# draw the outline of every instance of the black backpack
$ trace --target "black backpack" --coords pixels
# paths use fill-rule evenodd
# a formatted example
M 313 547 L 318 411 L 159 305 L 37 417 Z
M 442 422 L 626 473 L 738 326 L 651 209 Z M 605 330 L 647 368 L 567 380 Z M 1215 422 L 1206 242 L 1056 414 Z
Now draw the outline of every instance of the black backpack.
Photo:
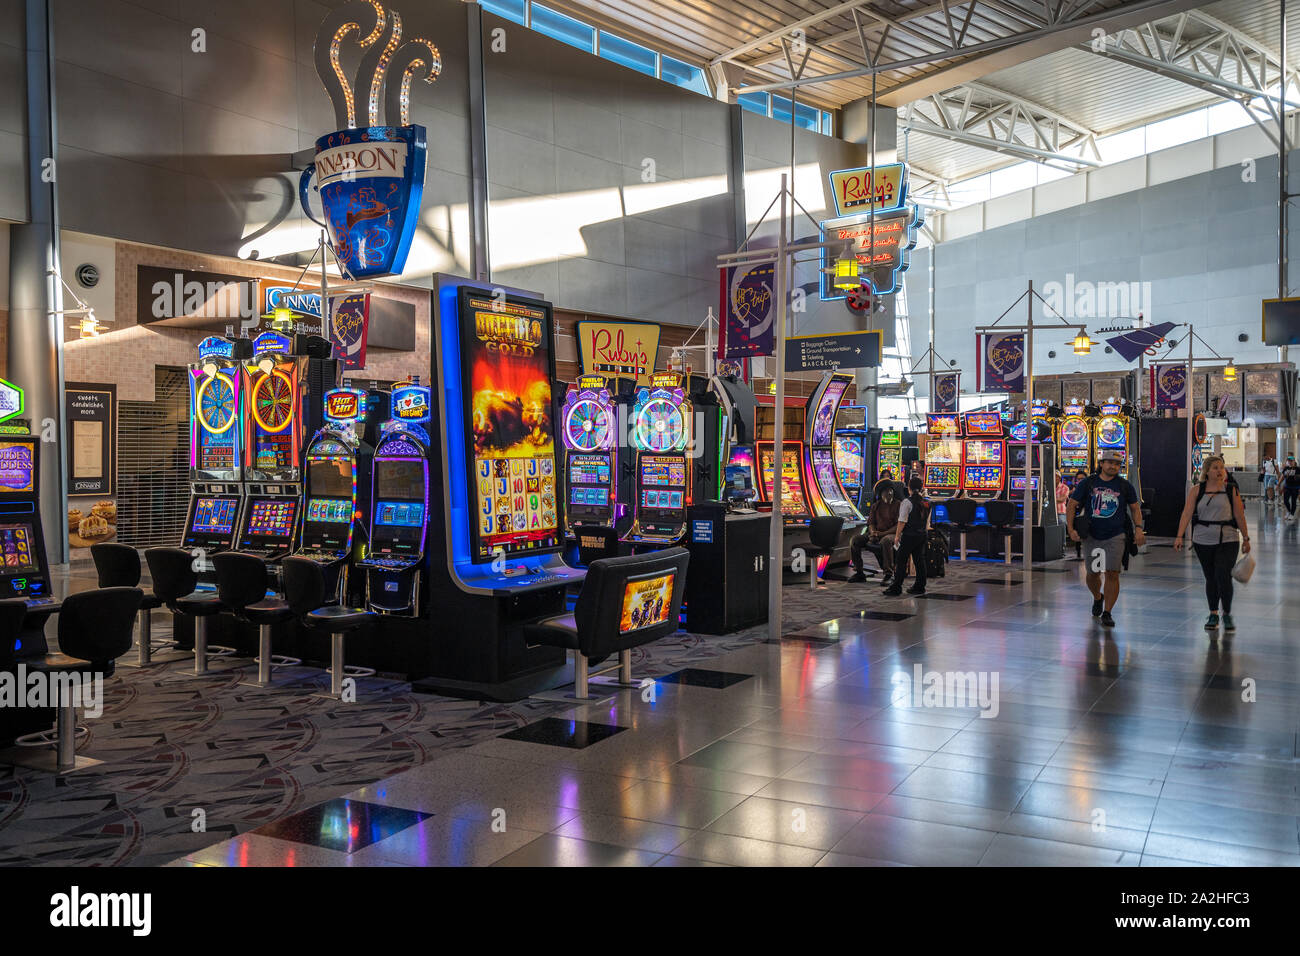
M 933 528 L 928 532 L 924 554 L 924 559 L 926 563 L 926 573 L 928 577 L 944 577 L 949 556 L 949 541 L 941 530 Z
M 1229 505 L 1230 519 L 1213 521 L 1199 519 L 1198 515 L 1199 505 L 1206 492 L 1207 480 L 1202 480 L 1199 485 L 1196 498 L 1194 502 L 1191 523 L 1193 529 L 1197 524 L 1216 525 L 1220 527 L 1228 525 L 1239 531 L 1234 504 L 1233 493 L 1240 497 L 1240 490 L 1229 472 L 1225 485 L 1225 489 L 1223 493 L 1229 495 Z

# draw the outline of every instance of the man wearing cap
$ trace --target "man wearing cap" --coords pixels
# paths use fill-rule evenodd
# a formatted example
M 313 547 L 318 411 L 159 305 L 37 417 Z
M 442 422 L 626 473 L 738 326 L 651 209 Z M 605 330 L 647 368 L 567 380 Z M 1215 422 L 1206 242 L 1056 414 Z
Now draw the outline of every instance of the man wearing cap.
M 1092 613 L 1106 627 L 1114 627 L 1112 612 L 1119 593 L 1119 578 L 1127 546 L 1125 508 L 1129 511 L 1135 531 L 1135 542 L 1139 547 L 1146 542 L 1137 490 L 1119 474 L 1124 459 L 1118 450 L 1102 450 L 1098 464 L 1098 474 L 1080 482 L 1067 503 L 1066 524 L 1071 540 L 1078 542 L 1082 538 L 1074 524 L 1081 508 L 1087 513 L 1088 528 L 1082 537 L 1084 559 L 1087 563 L 1086 583 L 1093 597 Z

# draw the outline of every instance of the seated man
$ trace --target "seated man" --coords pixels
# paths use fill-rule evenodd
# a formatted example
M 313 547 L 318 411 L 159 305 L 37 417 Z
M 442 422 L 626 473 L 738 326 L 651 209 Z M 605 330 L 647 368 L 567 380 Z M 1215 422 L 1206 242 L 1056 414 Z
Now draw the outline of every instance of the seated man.
M 851 558 L 855 571 L 849 581 L 855 583 L 866 581 L 863 565 L 862 552 L 868 548 L 878 555 L 880 564 L 886 579 L 891 578 L 894 554 L 894 542 L 900 502 L 895 499 L 893 483 L 883 479 L 876 486 L 866 528 L 852 539 L 850 544 Z

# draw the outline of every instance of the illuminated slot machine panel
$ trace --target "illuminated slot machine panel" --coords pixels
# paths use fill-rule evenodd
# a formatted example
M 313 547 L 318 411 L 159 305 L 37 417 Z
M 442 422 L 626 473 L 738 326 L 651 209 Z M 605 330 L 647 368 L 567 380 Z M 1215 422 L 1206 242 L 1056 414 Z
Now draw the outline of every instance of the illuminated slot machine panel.
M 1091 429 L 1086 419 L 1080 415 L 1067 415 L 1061 422 L 1058 433 L 1059 467 L 1064 474 L 1071 477 L 1078 471 L 1091 472 Z
M 902 433 L 895 431 L 886 431 L 881 434 L 879 445 L 878 467 L 880 472 L 888 471 L 894 480 L 901 480 L 902 472 Z
M 839 516 L 850 522 L 862 521 L 862 516 L 853 502 L 853 497 L 841 483 L 835 460 L 834 441 L 834 421 L 852 378 L 847 375 L 834 374 L 827 378 L 810 397 L 805 411 L 806 439 L 808 451 L 808 477 L 813 487 L 811 504 L 817 514 Z
M 964 446 L 963 487 L 969 497 L 992 498 L 1001 493 L 1006 481 L 1006 452 L 1004 439 L 965 439 Z
M 956 413 L 932 413 L 927 416 L 927 437 L 922 440 L 922 459 L 925 465 L 923 476 L 926 495 L 952 496 L 960 489 L 964 454 L 960 419 Z
M 686 532 L 686 507 L 691 503 L 688 481 L 688 460 L 684 452 L 689 438 L 690 403 L 686 401 L 681 376 L 675 372 L 653 374 L 649 388 L 640 388 L 632 411 L 632 443 L 637 452 L 635 468 L 634 524 L 624 539 L 631 542 L 676 543 Z
M 192 496 L 182 546 L 188 549 L 199 549 L 209 552 L 225 551 L 233 547 L 236 525 L 241 508 L 242 497 L 238 495 L 214 495 L 210 496 Z
M 803 450 L 800 443 L 785 442 L 782 459 L 782 504 L 783 520 L 792 523 L 806 523 L 812 513 L 803 484 L 801 462 Z M 769 503 L 773 500 L 775 456 L 773 442 L 758 442 L 757 449 L 759 464 L 760 490 L 764 501 Z
M 292 551 L 298 528 L 299 509 L 301 502 L 296 496 L 252 496 L 247 501 L 243 527 L 237 543 L 238 550 L 275 559 Z
M 1009 491 L 1011 499 L 1016 506 L 1018 519 L 1024 521 L 1024 493 L 1026 482 L 1025 476 L 1012 474 L 1009 480 Z M 1031 494 L 1031 503 L 1036 503 L 1039 499 L 1040 488 L 1038 476 L 1031 476 L 1028 480 Z
M 191 473 L 193 478 L 228 481 L 239 481 L 242 448 L 240 411 L 243 376 L 236 366 L 219 367 L 213 364 L 210 375 L 202 367 L 190 367 L 191 406 Z
M 864 437 L 859 433 L 840 433 L 835 436 L 833 449 L 835 466 L 844 489 L 856 500 L 860 495 L 865 480 L 866 462 L 865 458 Z
M 617 410 L 603 376 L 584 376 L 568 390 L 562 417 L 561 435 L 567 451 L 565 471 L 566 505 L 566 521 L 570 527 L 579 524 L 613 525 L 616 515 L 616 454 Z
M 647 535 L 674 535 L 686 519 L 687 462 L 684 457 L 669 455 L 655 455 L 643 454 L 638 457 L 637 494 L 638 521 L 642 532 Z
M 1117 406 L 1105 405 L 1102 409 L 1103 414 L 1097 419 L 1094 430 L 1096 448 L 1098 455 L 1104 450 L 1116 450 L 1124 457 L 1124 464 L 1120 474 L 1127 477 L 1131 460 L 1129 453 L 1128 427 L 1127 416 L 1120 414 Z

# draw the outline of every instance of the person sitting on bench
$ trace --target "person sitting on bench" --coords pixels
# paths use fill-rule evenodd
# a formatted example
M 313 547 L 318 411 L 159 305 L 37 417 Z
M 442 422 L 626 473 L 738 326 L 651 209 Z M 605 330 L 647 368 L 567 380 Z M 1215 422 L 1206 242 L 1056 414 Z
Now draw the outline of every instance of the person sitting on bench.
M 888 480 L 880 480 L 873 491 L 873 501 L 869 514 L 867 526 L 850 541 L 851 561 L 856 572 L 848 581 L 857 583 L 866 581 L 862 555 L 863 550 L 869 550 L 876 555 L 886 579 L 890 579 L 893 566 L 895 534 L 900 504 L 895 499 L 893 483 Z

